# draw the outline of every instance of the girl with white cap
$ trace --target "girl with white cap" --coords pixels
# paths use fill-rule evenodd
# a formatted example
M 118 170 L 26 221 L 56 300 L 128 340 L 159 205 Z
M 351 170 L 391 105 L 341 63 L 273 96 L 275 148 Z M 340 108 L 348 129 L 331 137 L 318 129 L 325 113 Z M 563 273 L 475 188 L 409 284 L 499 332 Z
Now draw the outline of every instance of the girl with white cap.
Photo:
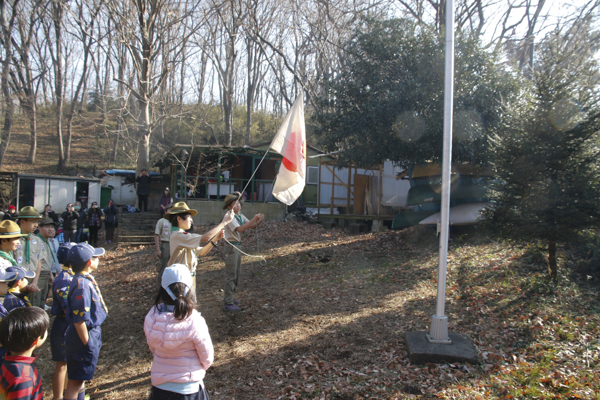
M 174 264 L 164 269 L 160 289 L 154 305 L 145 318 L 144 330 L 150 350 L 154 355 L 151 371 L 152 388 L 150 398 L 152 400 L 207 400 L 208 396 L 203 381 L 206 371 L 214 361 L 214 350 L 206 322 L 197 310 L 196 298 L 191 273 L 184 264 Z

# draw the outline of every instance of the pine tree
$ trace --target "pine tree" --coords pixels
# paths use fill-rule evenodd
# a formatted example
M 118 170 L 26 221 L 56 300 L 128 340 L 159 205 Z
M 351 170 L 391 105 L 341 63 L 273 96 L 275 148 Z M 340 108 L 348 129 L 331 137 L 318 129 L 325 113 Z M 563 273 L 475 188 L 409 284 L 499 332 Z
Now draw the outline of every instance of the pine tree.
M 596 56 L 599 33 L 591 29 L 591 18 L 575 21 L 569 29 L 557 29 L 546 37 L 539 48 L 531 81 L 524 87 L 522 99 L 505 118 L 492 144 L 493 163 L 497 176 L 493 194 L 494 205 L 485 214 L 488 225 L 502 236 L 517 240 L 542 240 L 547 244 L 549 272 L 552 278 L 557 281 L 557 241 L 569 241 L 578 230 L 599 226 L 600 216 L 600 110 L 598 106 L 598 85 L 600 77 Z

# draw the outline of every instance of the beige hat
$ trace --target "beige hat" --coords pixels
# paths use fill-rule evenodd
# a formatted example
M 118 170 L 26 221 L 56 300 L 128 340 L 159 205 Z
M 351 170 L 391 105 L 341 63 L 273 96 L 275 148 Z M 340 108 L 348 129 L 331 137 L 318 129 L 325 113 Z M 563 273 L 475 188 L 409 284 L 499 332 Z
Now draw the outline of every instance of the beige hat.
M 170 212 L 165 213 L 163 217 L 167 218 L 171 215 L 181 214 L 184 213 L 188 213 L 192 215 L 190 216 L 195 216 L 197 213 L 197 211 L 193 209 L 189 209 L 189 208 L 185 202 L 178 202 L 173 205 Z
M 30 206 L 26 206 L 21 209 L 18 214 L 18 219 L 41 219 L 40 214 L 34 207 Z
M 0 223 L 0 239 L 5 238 L 5 239 L 23 237 L 28 235 L 26 234 L 22 234 L 19 226 L 14 222 L 10 220 L 5 220 Z
M 228 209 L 229 206 L 236 201 L 240 200 L 242 196 L 242 194 L 240 192 L 236 191 L 226 196 L 224 200 L 224 205 L 223 209 Z

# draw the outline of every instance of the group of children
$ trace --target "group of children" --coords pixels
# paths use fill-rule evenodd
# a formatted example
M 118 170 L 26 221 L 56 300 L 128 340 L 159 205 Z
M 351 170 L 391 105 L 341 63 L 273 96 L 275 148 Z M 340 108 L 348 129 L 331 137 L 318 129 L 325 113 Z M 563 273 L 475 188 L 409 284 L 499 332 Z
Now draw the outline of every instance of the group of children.
M 164 260 L 163 252 L 168 251 L 170 257 L 161 266 L 159 277 L 160 287 L 154 305 L 145 318 L 144 329 L 149 347 L 154 356 L 151 372 L 152 389 L 150 399 L 155 400 L 201 400 L 209 398 L 202 381 L 214 358 L 214 351 L 206 322 L 197 310 L 195 274 L 199 256 L 205 255 L 214 246 L 216 241 L 224 237 L 227 241 L 225 252 L 226 277 L 224 305 L 226 311 L 239 311 L 238 302 L 234 297 L 240 274 L 241 258 L 238 248 L 241 243 L 241 235 L 247 228 L 256 228 L 265 217 L 259 213 L 250 221 L 240 213 L 240 193 L 226 196 L 224 209 L 228 211 L 220 224 L 203 235 L 188 233 L 192 218 L 197 212 L 182 202 L 174 204 L 164 215 L 158 237 L 162 243 L 162 236 L 168 237 L 168 246 L 157 249 L 157 256 Z M 52 307 L 50 312 L 54 317 L 50 334 L 51 359 L 56 363 L 52 381 L 53 399 L 85 400 L 85 381 L 93 378 L 101 346 L 101 325 L 109 313 L 93 273 L 98 267 L 100 256 L 104 255 L 104 249 L 93 247 L 86 243 L 64 243 L 55 254 L 61 269 L 52 282 Z M 27 219 L 20 226 L 9 220 L 0 223 L 0 295 L 6 295 L 0 309 L 0 398 L 21 399 L 43 399 L 42 382 L 34 363 L 35 359 L 34 350 L 42 345 L 48 337 L 49 318 L 44 310 L 33 305 L 27 294 L 40 292 L 41 263 L 34 247 L 39 241 L 43 248 L 44 242 L 41 237 L 32 242 Z M 30 219 L 35 219 L 35 210 L 21 210 L 24 216 L 31 214 Z
M 104 254 L 104 249 L 94 248 L 86 243 L 66 243 L 60 247 L 57 254 L 58 260 L 63 266 L 61 272 L 54 278 L 52 286 L 53 303 L 51 313 L 55 316 L 50 333 L 50 342 L 52 358 L 56 365 L 52 381 L 53 399 L 78 400 L 85 400 L 84 382 L 93 378 L 101 343 L 100 325 L 106 317 L 107 311 L 100 291 L 91 273 L 98 267 L 98 258 Z M 36 274 L 17 265 L 6 267 L 0 267 L 0 295 L 6 294 L 4 305 L 0 310 L 0 342 L 3 355 L 0 370 L 0 398 L 13 399 L 42 399 L 43 395 L 41 379 L 34 364 L 35 356 L 32 352 L 46 341 L 48 334 L 49 320 L 45 310 L 32 305 L 24 291 L 29 284 L 27 279 L 34 279 Z M 17 236 L 17 232 L 0 232 L 1 241 L 13 239 L 1 236 Z M 68 375 L 67 383 L 65 389 L 65 379 Z

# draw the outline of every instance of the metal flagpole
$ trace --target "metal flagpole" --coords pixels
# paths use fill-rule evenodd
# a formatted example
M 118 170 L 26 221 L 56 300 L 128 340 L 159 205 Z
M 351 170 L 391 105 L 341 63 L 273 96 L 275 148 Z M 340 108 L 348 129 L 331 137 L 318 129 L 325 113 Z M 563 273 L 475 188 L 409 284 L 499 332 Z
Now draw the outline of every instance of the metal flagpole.
M 452 143 L 453 99 L 454 59 L 454 13 L 453 0 L 447 0 L 446 7 L 446 34 L 445 67 L 444 110 L 443 139 L 442 180 L 441 221 L 439 228 L 440 236 L 439 246 L 438 291 L 436 313 L 432 317 L 430 332 L 427 336 L 430 343 L 451 343 L 448 333 L 448 318 L 444 315 L 445 303 L 449 224 L 450 190 Z

